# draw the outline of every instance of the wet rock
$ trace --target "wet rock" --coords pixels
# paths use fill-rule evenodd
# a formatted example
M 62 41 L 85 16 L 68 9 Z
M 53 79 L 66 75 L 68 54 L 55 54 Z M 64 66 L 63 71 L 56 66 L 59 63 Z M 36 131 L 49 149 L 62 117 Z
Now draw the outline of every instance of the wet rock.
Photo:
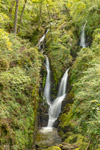
M 68 143 L 62 143 L 60 146 L 61 149 L 64 150 L 74 150 L 76 148 L 74 146 Z
M 61 143 L 61 139 L 58 134 L 57 130 L 54 128 L 49 128 L 45 127 L 43 128 L 38 130 L 36 138 L 35 145 L 36 150 L 40 150 L 45 149 L 47 148 Z
M 40 106 L 40 111 L 39 109 L 40 113 L 39 111 L 38 123 L 38 126 L 41 127 L 46 126 L 48 121 L 48 105 L 45 103 Z

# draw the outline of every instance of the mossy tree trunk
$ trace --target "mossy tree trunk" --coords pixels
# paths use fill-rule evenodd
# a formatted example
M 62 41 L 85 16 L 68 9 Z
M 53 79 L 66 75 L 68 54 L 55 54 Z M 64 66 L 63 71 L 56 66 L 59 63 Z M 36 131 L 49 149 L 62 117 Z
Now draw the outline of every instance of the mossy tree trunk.
M 15 0 L 12 0 L 11 3 L 11 5 L 9 9 L 9 16 L 11 20 L 12 18 L 12 12 L 15 4 Z
M 25 0 L 25 1 L 21 14 L 19 23 L 18 32 L 20 32 L 20 29 L 21 25 L 24 12 L 26 6 L 27 0 Z
M 14 22 L 14 29 L 15 37 L 16 39 L 17 27 L 17 22 L 18 12 L 19 0 L 16 0 L 15 15 Z

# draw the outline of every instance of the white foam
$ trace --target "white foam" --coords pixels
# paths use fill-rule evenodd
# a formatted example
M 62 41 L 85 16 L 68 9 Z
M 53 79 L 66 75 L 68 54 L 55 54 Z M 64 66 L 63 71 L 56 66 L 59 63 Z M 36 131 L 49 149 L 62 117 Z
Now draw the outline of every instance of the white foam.
M 42 127 L 40 130 L 41 133 L 46 133 L 54 131 L 53 130 L 53 128 L 51 127 Z

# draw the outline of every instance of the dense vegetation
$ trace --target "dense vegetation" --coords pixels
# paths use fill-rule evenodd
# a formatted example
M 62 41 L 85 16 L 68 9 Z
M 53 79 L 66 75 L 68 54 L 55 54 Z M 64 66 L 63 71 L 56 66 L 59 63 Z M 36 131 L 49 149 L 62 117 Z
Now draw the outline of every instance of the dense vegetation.
M 38 94 L 39 85 L 41 80 L 40 73 L 42 56 L 38 52 L 36 48 L 32 48 L 31 44 L 27 43 L 29 41 L 18 39 L 14 40 L 14 36 L 13 35 L 11 36 L 10 34 L 10 40 L 13 39 L 12 44 L 13 45 L 11 50 L 8 50 L 5 45 L 5 47 L 1 48 L 0 53 L 0 98 L 1 102 L 0 107 L 0 113 L 1 121 L 0 119 L 1 132 L 1 136 L 4 138 L 1 138 L 1 144 L 4 144 L 3 145 L 7 143 L 13 145 L 14 143 L 18 144 L 18 148 L 17 146 L 16 149 L 20 148 L 24 149 L 24 145 L 30 145 L 32 144 L 33 134 L 35 114 L 37 110 L 38 100 L 39 99 Z
M 96 49 L 98 46 L 95 49 L 95 45 L 97 45 L 97 41 L 96 40 L 98 35 L 100 36 L 98 32 L 98 30 L 97 29 L 94 33 L 94 41 L 90 48 L 87 48 L 81 49 L 74 64 L 71 69 L 70 84 L 71 86 L 72 84 L 72 88 L 68 96 L 70 96 L 68 98 L 72 100 L 74 104 L 67 105 L 65 108 L 64 112 L 60 117 L 60 122 L 59 126 L 61 131 L 61 135 L 66 142 L 75 144 L 79 146 L 83 150 L 87 148 L 87 146 L 90 150 L 93 149 L 97 149 L 100 145 L 100 127 L 99 129 L 100 123 L 100 96 L 99 98 L 100 92 L 99 87 L 100 82 L 99 75 L 100 74 L 99 70 L 100 64 L 99 65 L 100 58 L 98 54 L 99 53 Z M 67 134 L 64 134 L 66 130 Z
M 34 142 L 37 126 L 37 120 L 39 113 L 39 107 L 43 100 L 40 95 L 44 95 L 42 92 L 39 96 L 39 87 L 43 88 L 45 83 L 45 73 L 43 65 L 45 59 L 38 49 L 38 43 L 40 38 L 46 31 L 49 27 L 50 30 L 46 36 L 44 53 L 46 53 L 50 59 L 53 80 L 54 84 L 53 91 L 53 97 L 57 92 L 57 86 L 61 77 L 67 68 L 70 67 L 69 78 L 69 85 L 70 83 L 69 93 L 66 99 L 66 105 L 62 113 L 59 118 L 59 132 L 65 145 L 68 144 L 70 149 L 80 150 L 100 150 L 100 22 L 100 5 L 99 0 L 58 0 L 7 0 L 0 0 L 0 137 L 0 148 L 3 150 L 7 147 L 11 150 L 22 150 L 32 148 Z M 87 48 L 82 48 L 79 46 L 79 39 L 82 27 L 87 20 L 85 32 L 86 32 L 86 40 Z M 47 150 L 60 150 L 59 146 L 53 146 Z

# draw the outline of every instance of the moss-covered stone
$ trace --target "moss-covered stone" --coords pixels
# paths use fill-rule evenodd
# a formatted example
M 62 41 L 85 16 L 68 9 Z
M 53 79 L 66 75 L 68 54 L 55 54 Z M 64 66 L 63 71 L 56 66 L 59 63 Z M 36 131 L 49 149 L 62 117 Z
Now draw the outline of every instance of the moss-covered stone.
M 61 138 L 60 138 L 56 129 L 52 129 L 54 130 L 51 132 L 44 128 L 39 130 L 38 130 L 35 142 L 35 146 L 38 147 L 39 150 L 43 149 L 44 147 L 44 149 L 49 147 L 52 146 L 57 145 L 55 144 L 60 144 L 61 142 Z
M 87 148 L 88 144 L 89 143 L 85 141 L 87 140 L 80 134 L 73 134 L 72 132 L 72 134 L 68 136 L 68 138 L 63 142 L 68 143 L 75 145 L 77 145 L 75 146 L 79 148 L 79 150 L 85 150 Z
M 52 146 L 52 147 L 45 149 L 42 150 L 61 150 L 60 147 L 56 146 Z

